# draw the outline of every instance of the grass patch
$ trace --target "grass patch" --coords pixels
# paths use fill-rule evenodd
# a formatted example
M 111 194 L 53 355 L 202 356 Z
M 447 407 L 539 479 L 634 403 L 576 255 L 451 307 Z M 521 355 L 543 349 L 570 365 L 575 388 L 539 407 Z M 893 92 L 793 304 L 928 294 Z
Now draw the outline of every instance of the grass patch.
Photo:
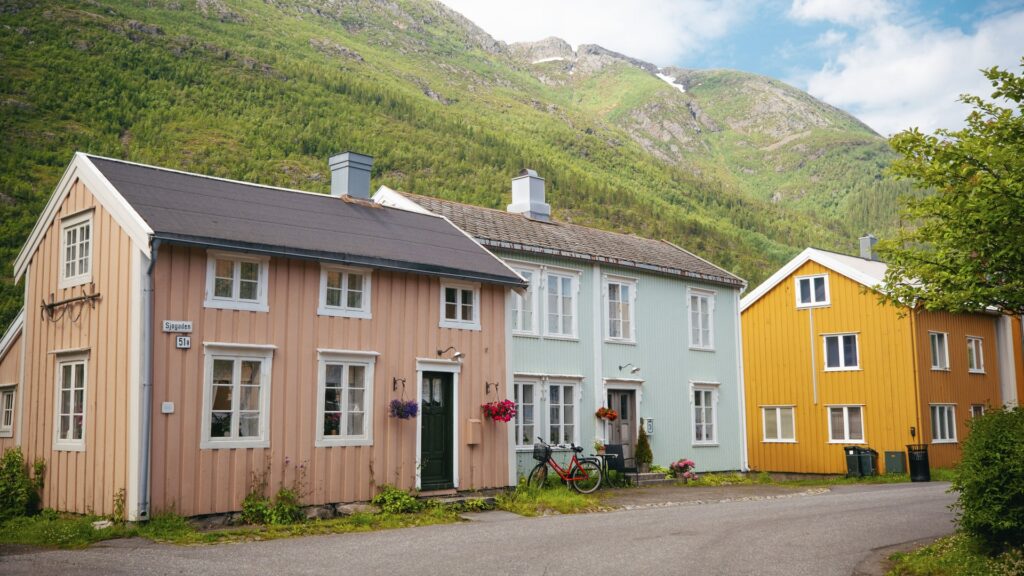
M 683 485 L 696 487 L 719 486 L 752 485 L 773 483 L 771 477 L 766 473 L 751 474 L 733 473 L 708 473 L 700 475 L 696 480 L 691 480 Z
M 979 544 L 968 536 L 963 534 L 954 534 L 912 552 L 894 554 L 890 558 L 894 564 L 888 574 L 892 576 L 1007 576 L 1024 574 L 1024 550 L 1017 548 L 1002 553 L 995 557 L 987 555 Z
M 602 509 L 596 496 L 580 494 L 565 486 L 557 485 L 540 488 L 529 487 L 525 483 L 521 483 L 515 490 L 504 493 L 497 497 L 496 508 L 525 516 L 537 516 L 555 513 L 560 514 L 566 514 L 595 511 Z

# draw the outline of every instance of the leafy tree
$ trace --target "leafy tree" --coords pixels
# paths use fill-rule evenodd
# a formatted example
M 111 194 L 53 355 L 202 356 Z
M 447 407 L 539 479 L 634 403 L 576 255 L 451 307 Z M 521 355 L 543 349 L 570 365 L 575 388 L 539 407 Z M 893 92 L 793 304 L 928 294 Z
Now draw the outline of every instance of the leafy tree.
M 963 130 L 939 130 L 932 136 L 911 128 L 892 137 L 891 145 L 902 156 L 893 164 L 893 173 L 935 193 L 908 200 L 902 212 L 907 224 L 892 237 L 879 244 L 879 252 L 889 264 L 884 283 L 888 299 L 907 304 L 916 301 L 928 309 L 972 313 L 994 304 L 1008 313 L 1024 314 L 1024 115 L 1024 77 L 996 67 L 982 71 L 995 88 L 992 98 L 1012 105 L 1008 108 L 972 95 L 961 95 L 961 101 L 973 107 Z

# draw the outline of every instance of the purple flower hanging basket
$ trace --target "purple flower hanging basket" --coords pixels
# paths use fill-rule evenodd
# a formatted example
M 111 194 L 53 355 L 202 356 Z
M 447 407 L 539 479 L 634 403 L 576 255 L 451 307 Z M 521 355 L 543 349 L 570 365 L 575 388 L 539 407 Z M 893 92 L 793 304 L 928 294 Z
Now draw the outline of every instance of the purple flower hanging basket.
M 399 419 L 406 419 L 415 418 L 418 413 L 419 407 L 416 401 L 410 400 L 408 401 L 397 399 L 391 401 L 389 408 L 390 416 Z

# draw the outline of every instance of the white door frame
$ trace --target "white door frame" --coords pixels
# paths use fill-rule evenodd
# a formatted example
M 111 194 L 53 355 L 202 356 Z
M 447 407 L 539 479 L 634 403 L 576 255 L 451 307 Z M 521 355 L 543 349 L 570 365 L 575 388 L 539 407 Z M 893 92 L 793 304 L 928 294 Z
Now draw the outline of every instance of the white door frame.
M 416 392 L 417 404 L 420 408 L 420 413 L 422 418 L 422 385 L 424 372 L 439 372 L 452 374 L 453 387 L 452 391 L 453 413 L 453 447 L 453 488 L 458 489 L 460 485 L 459 480 L 459 418 L 460 414 L 459 389 L 459 377 L 462 366 L 460 362 L 445 359 L 425 358 L 417 358 L 417 377 Z M 422 419 L 417 423 L 416 430 L 415 473 L 415 487 L 418 491 L 421 487 L 421 461 Z

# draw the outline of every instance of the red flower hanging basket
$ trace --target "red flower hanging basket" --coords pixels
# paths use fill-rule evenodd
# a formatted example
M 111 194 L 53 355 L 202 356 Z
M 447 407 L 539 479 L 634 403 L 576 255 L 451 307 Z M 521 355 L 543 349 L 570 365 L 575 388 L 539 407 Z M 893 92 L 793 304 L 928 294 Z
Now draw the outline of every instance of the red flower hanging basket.
M 517 411 L 515 403 L 511 400 L 506 400 L 491 402 L 482 404 L 482 410 L 486 416 L 495 421 L 504 422 L 508 422 L 515 418 Z
M 619 415 L 615 410 L 605 407 L 601 407 L 596 411 L 595 415 L 599 418 L 609 421 L 614 421 L 618 419 Z

